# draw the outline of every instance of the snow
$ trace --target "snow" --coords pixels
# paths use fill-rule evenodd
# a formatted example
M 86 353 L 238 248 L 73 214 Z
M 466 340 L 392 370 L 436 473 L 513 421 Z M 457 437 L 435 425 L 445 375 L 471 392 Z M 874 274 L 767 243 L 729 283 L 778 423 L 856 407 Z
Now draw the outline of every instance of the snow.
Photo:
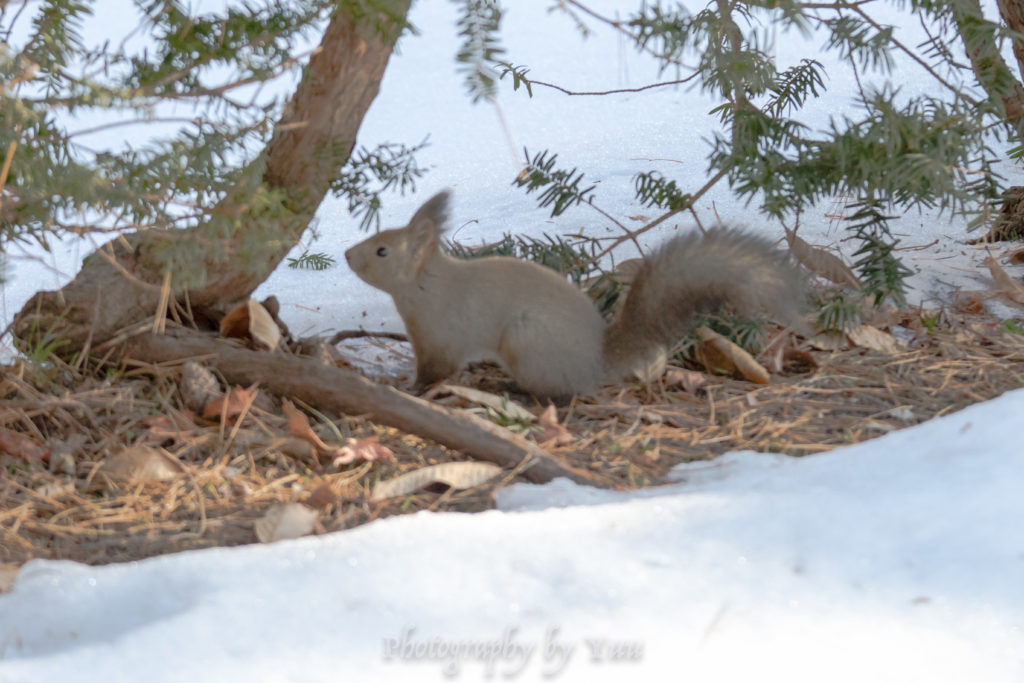
M 607 492 L 558 481 L 542 486 L 516 485 L 498 493 L 498 510 L 472 515 L 424 513 L 383 520 L 352 530 L 268 545 L 191 552 L 96 568 L 66 562 L 36 561 L 25 564 L 11 593 L 0 597 L 0 681 L 269 681 L 546 679 L 573 681 L 639 680 L 1024 681 L 1024 456 L 1018 442 L 1024 389 L 966 410 L 864 443 L 805 458 L 739 452 L 674 470 L 675 484 L 639 492 Z M 455 189 L 453 227 L 464 242 L 490 239 L 504 232 L 615 234 L 602 217 L 581 206 L 554 222 L 511 182 L 518 168 L 512 151 L 551 149 L 599 183 L 597 202 L 614 216 L 648 215 L 632 198 L 632 174 L 655 167 L 690 189 L 703 185 L 709 101 L 686 89 L 575 99 L 537 88 L 533 99 L 503 89 L 497 104 L 508 126 L 507 137 L 493 106 L 470 106 L 454 68 L 453 3 L 417 3 L 412 15 L 423 36 L 404 38 L 361 132 L 360 143 L 432 141 L 419 160 L 431 169 L 414 194 L 387 201 L 383 224 L 402 225 L 425 196 L 448 186 Z M 351 276 L 340 255 L 361 237 L 341 202 L 330 198 L 317 214 L 320 239 L 312 248 L 336 255 L 340 264 L 326 273 L 280 268 L 257 292 L 280 297 L 286 322 L 300 335 L 356 327 L 401 329 L 388 298 Z M 581 90 L 640 85 L 654 80 L 655 68 L 604 31 L 585 41 L 565 37 L 573 22 L 543 2 L 509 2 L 504 39 L 514 61 L 531 66 L 531 76 Z M 954 288 L 985 288 L 984 250 L 966 245 L 964 223 L 922 213 L 899 221 L 906 246 L 934 245 L 904 254 L 916 270 L 914 301 L 941 300 Z M 36 288 L 66 282 L 90 247 L 68 242 L 12 262 L 2 301 L 4 325 Z M 721 219 L 780 234 L 720 186 L 696 207 L 705 225 Z M 833 60 L 827 61 L 833 90 L 812 114 L 817 127 L 848 109 L 851 75 Z M 837 207 L 823 206 L 801 218 L 802 237 L 850 250 L 830 217 Z M 779 62 L 817 53 L 820 43 L 785 34 L 776 43 Z M 906 93 L 928 86 L 912 64 L 899 64 Z M 673 229 L 693 229 L 688 218 L 642 240 L 654 245 Z M 607 0 L 592 5 L 613 15 L 617 4 Z
M 12 593 L 0 599 L 0 681 L 437 680 L 478 680 L 520 672 L 515 680 L 540 680 L 556 670 L 565 681 L 643 680 L 1024 681 L 1024 496 L 1024 457 L 1017 442 L 1024 389 L 986 403 L 871 441 L 800 459 L 744 452 L 675 469 L 676 484 L 635 493 L 598 491 L 560 480 L 544 486 L 518 484 L 498 493 L 499 510 L 472 515 L 423 513 L 381 520 L 353 530 L 275 544 L 191 552 L 96 568 L 66 562 L 34 561 L 24 566 Z M 446 654 L 462 643 L 462 659 Z M 594 661 L 613 652 L 623 659 Z

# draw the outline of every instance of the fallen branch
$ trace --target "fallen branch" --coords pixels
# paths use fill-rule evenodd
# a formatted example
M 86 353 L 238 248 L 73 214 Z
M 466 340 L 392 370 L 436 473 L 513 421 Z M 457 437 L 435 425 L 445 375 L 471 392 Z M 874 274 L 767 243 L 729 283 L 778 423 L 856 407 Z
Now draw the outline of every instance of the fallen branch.
M 382 332 L 374 332 L 363 330 L 347 330 L 340 331 L 333 335 L 327 343 L 332 346 L 346 340 L 360 338 L 381 338 L 404 342 L 409 342 L 408 336 L 402 333 Z
M 148 362 L 165 362 L 202 356 L 230 382 L 244 385 L 259 383 L 275 394 L 297 398 L 319 408 L 352 415 L 364 415 L 373 421 L 431 440 L 475 458 L 494 463 L 504 468 L 520 468 L 527 479 L 534 482 L 546 482 L 556 477 L 567 477 L 579 483 L 594 484 L 599 483 L 592 475 L 569 467 L 552 458 L 547 452 L 522 437 L 469 413 L 449 409 L 399 391 L 391 387 L 378 385 L 351 371 L 326 365 L 317 360 L 287 354 L 249 351 L 224 340 L 181 329 L 174 329 L 163 335 L 143 334 L 131 338 L 124 346 L 125 357 Z

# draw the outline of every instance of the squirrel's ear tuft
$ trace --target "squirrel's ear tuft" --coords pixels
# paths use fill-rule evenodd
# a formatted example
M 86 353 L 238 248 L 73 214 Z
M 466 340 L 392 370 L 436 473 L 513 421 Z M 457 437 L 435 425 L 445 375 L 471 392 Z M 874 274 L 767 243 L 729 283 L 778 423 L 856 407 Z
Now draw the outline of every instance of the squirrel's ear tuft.
M 431 198 L 418 209 L 410 221 L 410 227 L 419 228 L 429 227 L 438 234 L 444 230 L 444 226 L 448 218 L 449 201 L 451 194 L 451 190 L 444 190 Z

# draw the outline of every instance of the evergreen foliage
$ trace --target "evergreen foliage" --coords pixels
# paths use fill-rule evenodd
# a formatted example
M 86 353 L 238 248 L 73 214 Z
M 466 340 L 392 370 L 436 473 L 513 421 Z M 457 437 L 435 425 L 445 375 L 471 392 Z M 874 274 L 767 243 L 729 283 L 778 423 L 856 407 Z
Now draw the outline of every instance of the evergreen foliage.
M 531 158 L 528 151 L 524 148 L 524 155 L 528 161 L 526 166 L 513 183 L 520 187 L 525 187 L 525 191 L 529 194 L 537 190 L 544 189 L 538 195 L 538 205 L 543 208 L 551 206 L 551 217 L 558 216 L 573 205 L 589 202 L 596 186 L 580 187 L 584 174 L 575 168 L 568 170 L 556 168 L 557 154 L 550 154 L 546 149 Z
M 295 269 L 325 270 L 335 265 L 336 259 L 328 254 L 321 252 L 311 252 L 307 249 L 302 254 L 297 257 L 287 257 L 287 263 L 288 267 Z
M 587 7 L 585 0 L 559 0 L 551 10 L 568 12 L 585 35 L 588 23 L 603 22 L 626 34 L 636 49 L 654 58 L 662 72 L 679 75 L 719 101 L 710 111 L 720 128 L 707 142 L 708 183 L 722 179 L 771 219 L 788 219 L 837 194 L 854 198 L 847 228 L 859 242 L 857 269 L 876 303 L 888 297 L 902 301 L 907 270 L 897 259 L 890 218 L 918 207 L 935 207 L 983 221 L 1006 190 L 994 167 L 993 142 L 1006 140 L 1023 150 L 1024 87 L 1004 61 L 1002 46 L 1024 40 L 1019 32 L 984 16 L 979 4 L 965 0 L 909 0 L 900 6 L 908 21 L 921 22 L 930 38 L 914 48 L 898 41 L 892 28 L 872 17 L 870 3 L 716 0 L 703 6 L 653 1 L 612 20 Z M 9 240 L 37 240 L 45 246 L 50 235 L 147 230 L 166 231 L 154 255 L 187 270 L 199 245 L 174 238 L 174 227 L 204 226 L 214 238 L 245 233 L 239 250 L 224 258 L 259 260 L 261 245 L 275 239 L 275 227 L 290 214 L 286 198 L 260 183 L 261 155 L 290 88 L 259 93 L 261 84 L 294 78 L 330 12 L 344 10 L 372 22 L 382 34 L 411 28 L 381 0 L 246 0 L 212 12 L 199 12 L 180 0 L 133 0 L 139 23 L 133 34 L 103 45 L 85 45 L 81 29 L 99 0 L 36 0 L 0 4 L 0 228 L 0 253 Z M 499 38 L 502 10 L 499 0 L 454 0 L 459 8 L 457 62 L 473 101 L 490 98 L 501 79 L 532 96 L 535 84 L 528 67 L 510 62 Z M 357 149 L 331 186 L 366 229 L 377 225 L 382 191 L 412 189 L 423 171 L 413 158 L 420 145 L 387 144 L 373 150 Z M 828 36 L 821 47 L 856 65 L 859 87 L 854 114 L 833 118 L 824 129 L 811 129 L 802 117 L 826 90 L 829 74 L 816 58 L 778 66 L 773 58 L 772 32 L 808 32 L 813 27 Z M 558 168 L 554 151 L 525 154 L 526 167 L 515 181 L 556 216 L 581 203 L 593 204 L 596 189 L 578 168 Z M 673 213 L 686 210 L 705 188 L 683 188 L 678 181 L 652 169 L 634 177 L 637 202 Z M 918 62 L 936 87 L 913 97 L 884 82 L 899 52 Z M 143 146 L 98 151 L 89 146 L 94 135 L 150 125 L 159 133 Z M 216 207 L 228 197 L 243 197 L 248 209 L 246 225 Z
M 236 266 L 260 262 L 267 245 L 280 240 L 280 223 L 291 215 L 285 196 L 262 184 L 262 153 L 305 61 L 332 13 L 343 10 L 367 19 L 381 34 L 405 30 L 404 14 L 389 9 L 389 0 L 245 0 L 208 13 L 180 0 L 133 0 L 138 22 L 133 32 L 99 45 L 86 44 L 81 32 L 100 0 L 43 0 L 0 3 L 0 160 L 7 169 L 0 182 L 0 252 L 10 240 L 47 242 L 52 235 L 155 230 L 167 235 L 152 250 L 156 260 L 173 265 L 177 283 L 201 277 L 197 249 L 207 255 L 229 241 L 218 238 L 240 235 L 237 249 L 219 256 Z M 375 223 L 380 193 L 390 189 L 405 191 L 422 172 L 410 158 L 420 146 L 386 145 L 376 150 L 358 150 L 333 184 L 333 191 L 347 198 L 351 209 L 367 226 Z M 210 240 L 177 240 L 175 228 L 201 226 Z M 238 199 L 247 210 L 244 223 L 234 211 L 217 210 L 226 199 Z M 120 144 L 117 135 L 123 131 L 127 140 L 149 139 L 144 145 Z M 349 154 L 345 150 L 325 150 L 325 154 Z
M 856 329 L 861 325 L 860 308 L 859 301 L 848 298 L 842 291 L 834 290 L 821 298 L 816 304 L 818 329 L 826 332 L 843 333 Z
M 462 42 L 456 56 L 456 60 L 465 78 L 466 87 L 473 102 L 493 96 L 496 82 L 499 78 L 498 67 L 501 63 L 498 58 L 505 53 L 497 38 L 502 13 L 497 0 L 457 0 L 460 7 L 460 17 L 457 24 Z
M 594 258 L 600 249 L 600 243 L 596 238 L 580 235 L 553 236 L 545 234 L 540 239 L 522 235 L 505 234 L 500 241 L 478 247 L 468 247 L 453 241 L 446 244 L 447 251 L 456 258 L 469 259 L 496 256 L 507 256 L 531 261 L 552 269 L 579 286 L 587 278 L 598 273 L 598 267 L 594 262 Z
M 415 189 L 415 180 L 425 174 L 426 170 L 418 166 L 414 155 L 428 144 L 425 140 L 413 146 L 396 143 L 383 143 L 373 150 L 368 150 L 364 147 L 354 150 L 339 176 L 331 185 L 336 194 L 347 197 L 349 211 L 353 217 L 361 217 L 360 228 L 365 230 L 371 227 L 378 228 L 380 224 L 379 211 L 382 204 L 381 196 L 385 191 L 398 190 L 403 196 L 406 191 Z
M 911 0 L 901 6 L 907 20 L 924 26 L 930 38 L 914 49 L 900 42 L 891 27 L 875 19 L 868 3 L 814 3 L 717 0 L 699 8 L 690 3 L 645 2 L 625 17 L 607 18 L 587 6 L 586 0 L 564 0 L 553 7 L 568 12 L 576 22 L 602 22 L 629 35 L 636 49 L 655 58 L 661 71 L 680 74 L 720 102 L 709 111 L 721 125 L 709 142 L 708 178 L 724 178 L 736 194 L 756 203 L 761 212 L 774 219 L 793 218 L 822 200 L 840 195 L 853 198 L 854 212 L 846 217 L 849 231 L 859 242 L 857 269 L 876 304 L 888 297 L 902 304 L 908 270 L 894 254 L 898 241 L 888 226 L 892 218 L 922 206 L 968 217 L 972 227 L 989 219 L 1005 188 L 993 165 L 999 159 L 991 145 L 1004 138 L 1016 143 L 1019 159 L 1024 105 L 1024 88 L 1003 60 L 1000 49 L 1007 41 L 1024 41 L 1022 34 L 983 16 L 979 5 L 965 0 Z M 828 75 L 820 60 L 805 58 L 794 64 L 777 66 L 771 56 L 773 31 L 806 33 L 814 27 L 828 36 L 821 48 L 853 63 L 859 87 L 853 114 L 833 118 L 823 130 L 810 129 L 801 116 L 827 90 Z M 527 169 L 514 183 L 538 194 L 541 207 L 552 206 L 555 215 L 578 203 L 593 201 L 593 187 L 580 190 L 581 170 L 555 171 L 553 151 L 543 150 L 527 160 Z M 637 201 L 676 213 L 689 207 L 698 188 L 681 188 L 676 181 L 652 169 L 634 177 Z M 936 86 L 925 94 L 909 96 L 887 81 L 898 52 L 917 62 Z M 528 67 L 494 58 L 491 66 L 517 90 L 548 84 L 530 78 Z M 476 37 L 481 44 L 497 38 Z

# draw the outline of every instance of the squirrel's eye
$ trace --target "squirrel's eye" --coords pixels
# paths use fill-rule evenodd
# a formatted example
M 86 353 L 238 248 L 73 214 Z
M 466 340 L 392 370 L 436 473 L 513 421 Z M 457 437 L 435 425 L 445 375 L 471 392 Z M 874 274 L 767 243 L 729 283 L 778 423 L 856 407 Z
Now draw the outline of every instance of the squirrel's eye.
M 376 252 L 377 256 L 382 257 L 386 257 L 388 252 L 387 248 L 382 246 L 378 248 Z

